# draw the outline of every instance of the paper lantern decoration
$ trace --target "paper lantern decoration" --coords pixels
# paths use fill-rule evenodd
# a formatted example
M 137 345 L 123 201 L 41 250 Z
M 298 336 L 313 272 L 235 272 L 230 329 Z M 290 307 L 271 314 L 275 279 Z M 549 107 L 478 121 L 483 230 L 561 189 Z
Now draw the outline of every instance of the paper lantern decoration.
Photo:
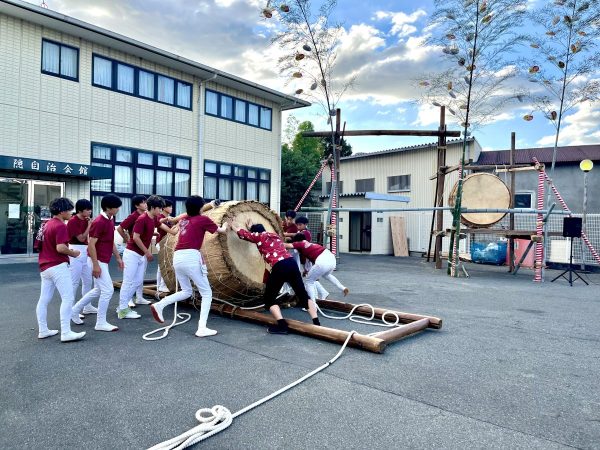
M 523 119 L 526 121 L 532 121 L 533 119 L 533 115 L 529 114 L 527 114 L 523 116 Z

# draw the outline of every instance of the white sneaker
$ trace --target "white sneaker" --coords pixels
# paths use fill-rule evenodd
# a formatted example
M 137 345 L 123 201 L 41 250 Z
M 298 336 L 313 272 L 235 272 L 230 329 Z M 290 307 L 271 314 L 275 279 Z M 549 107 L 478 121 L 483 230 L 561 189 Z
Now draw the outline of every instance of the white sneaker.
M 77 313 L 72 313 L 71 320 L 74 324 L 79 325 L 83 325 L 84 323 L 82 319 L 81 321 L 80 315 Z
M 134 311 L 128 308 L 126 308 L 126 309 L 118 311 L 118 318 L 121 319 L 137 319 L 141 318 L 141 315 Z
M 136 306 L 133 300 L 134 299 L 130 300 L 129 299 L 128 306 L 130 308 L 135 308 Z
M 163 310 L 163 306 L 159 303 L 155 303 L 150 306 L 150 309 L 155 320 L 160 323 L 164 323 L 164 318 L 162 312 Z
M 136 299 L 135 302 L 136 305 L 148 305 L 152 303 L 152 302 L 143 298 L 141 299 Z
M 100 331 L 110 332 L 117 331 L 118 329 L 118 327 L 113 325 L 106 322 L 107 323 L 100 324 L 96 324 L 95 329 L 95 330 Z
M 57 335 L 58 334 L 58 330 L 47 330 L 43 331 L 40 331 L 38 335 L 38 339 L 42 339 Z
M 85 315 L 93 314 L 97 314 L 98 311 L 96 307 L 95 307 L 91 304 L 87 304 L 83 309 L 82 313 Z
M 86 332 L 81 332 L 77 333 L 77 332 L 70 331 L 63 334 L 61 332 L 61 342 L 67 342 L 76 341 L 82 339 L 86 334 Z
M 203 337 L 212 336 L 217 334 L 217 331 L 212 329 L 206 328 L 198 328 L 197 332 L 194 334 L 198 337 Z

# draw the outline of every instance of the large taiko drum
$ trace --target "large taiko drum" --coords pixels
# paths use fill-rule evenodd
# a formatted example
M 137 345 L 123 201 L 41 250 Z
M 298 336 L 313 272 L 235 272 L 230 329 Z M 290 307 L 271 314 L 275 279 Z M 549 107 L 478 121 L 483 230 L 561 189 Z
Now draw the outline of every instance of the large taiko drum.
M 242 240 L 231 229 L 225 234 L 214 234 L 206 233 L 202 247 L 201 252 L 208 269 L 208 278 L 215 298 L 219 298 L 241 306 L 253 303 L 260 299 L 264 289 L 263 283 L 266 265 L 255 244 Z M 281 224 L 278 215 L 263 204 L 255 201 L 230 201 L 221 203 L 218 207 L 203 213 L 219 226 L 231 219 L 239 225 L 244 226 L 247 220 L 251 219 L 253 223 L 262 223 L 267 231 L 282 234 Z M 168 288 L 173 292 L 175 291 L 175 275 L 173 267 L 173 253 L 179 236 L 167 234 L 162 240 L 158 259 L 162 275 Z
M 510 190 L 502 180 L 493 174 L 479 172 L 466 176 L 463 181 L 463 188 L 461 206 L 462 208 L 481 209 L 485 208 L 494 209 L 504 209 L 510 207 Z M 461 214 L 461 222 L 466 225 L 477 228 L 483 228 L 491 226 L 501 220 L 507 213 L 491 213 L 465 213 Z M 458 187 L 458 181 L 451 191 L 448 202 L 450 206 L 454 206 Z

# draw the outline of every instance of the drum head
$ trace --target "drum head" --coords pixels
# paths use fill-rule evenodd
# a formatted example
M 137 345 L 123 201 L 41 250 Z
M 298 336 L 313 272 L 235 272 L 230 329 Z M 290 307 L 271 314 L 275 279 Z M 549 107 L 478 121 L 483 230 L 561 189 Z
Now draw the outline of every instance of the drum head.
M 496 209 L 504 209 L 510 207 L 510 190 L 501 179 L 492 174 L 480 172 L 466 176 L 463 181 L 463 191 L 461 204 L 462 208 L 481 209 L 485 208 Z M 472 227 L 488 227 L 500 221 L 507 213 L 465 213 L 461 215 L 461 222 Z M 450 206 L 454 206 L 458 187 L 458 181 L 451 191 L 449 199 Z

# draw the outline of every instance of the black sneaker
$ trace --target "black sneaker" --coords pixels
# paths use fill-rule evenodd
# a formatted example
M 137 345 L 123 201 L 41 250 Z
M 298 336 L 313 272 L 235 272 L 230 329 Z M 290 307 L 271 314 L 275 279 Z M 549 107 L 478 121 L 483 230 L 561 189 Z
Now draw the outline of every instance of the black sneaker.
M 281 327 L 278 323 L 277 325 L 273 325 L 268 327 L 267 331 L 271 334 L 275 334 L 286 335 L 288 334 L 288 328 L 286 327 Z

